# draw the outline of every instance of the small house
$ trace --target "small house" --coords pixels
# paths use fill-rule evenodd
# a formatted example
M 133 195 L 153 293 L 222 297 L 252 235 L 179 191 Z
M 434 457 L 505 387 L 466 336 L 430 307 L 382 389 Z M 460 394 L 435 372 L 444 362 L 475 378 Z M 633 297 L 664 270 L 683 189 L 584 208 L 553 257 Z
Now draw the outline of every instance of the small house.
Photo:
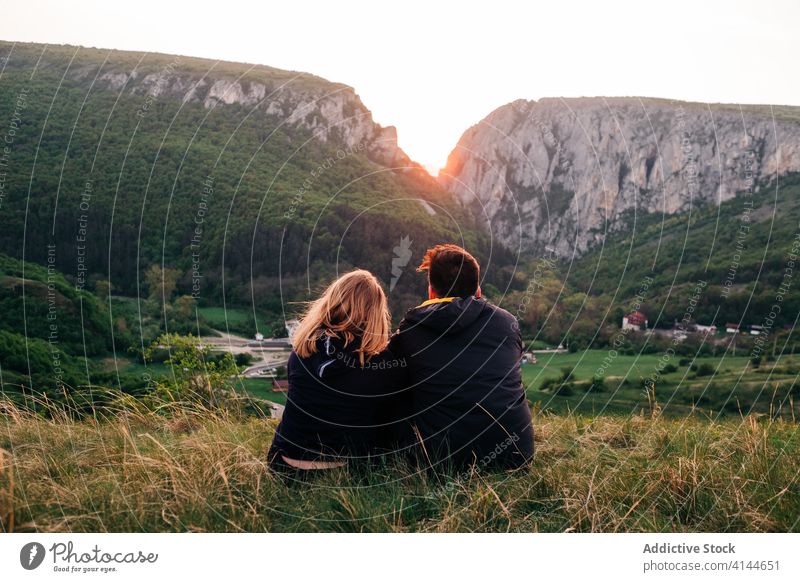
M 726 329 L 726 333 L 735 334 L 739 333 L 739 325 L 735 323 L 726 323 L 725 327 Z
M 633 311 L 624 316 L 622 322 L 622 330 L 635 330 L 637 331 L 647 329 L 648 321 L 645 315 L 639 311 Z
M 756 336 L 761 334 L 765 331 L 764 330 L 763 326 L 759 325 L 751 325 L 750 328 L 750 334 Z
M 288 392 L 289 384 L 288 380 L 273 380 L 272 385 L 272 392 Z

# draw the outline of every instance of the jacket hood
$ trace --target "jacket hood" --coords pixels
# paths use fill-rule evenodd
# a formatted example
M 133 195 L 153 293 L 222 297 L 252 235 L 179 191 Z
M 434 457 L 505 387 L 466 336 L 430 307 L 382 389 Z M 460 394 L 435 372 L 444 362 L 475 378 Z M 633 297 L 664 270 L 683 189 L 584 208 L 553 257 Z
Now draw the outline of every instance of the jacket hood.
M 417 325 L 433 329 L 442 334 L 454 334 L 459 333 L 473 324 L 487 307 L 485 299 L 478 299 L 471 296 L 464 298 L 448 298 L 426 302 L 419 306 L 408 311 L 404 319 L 407 325 L 413 326 Z
M 308 358 L 301 359 L 301 365 L 305 366 L 310 374 L 323 380 L 346 372 L 360 366 L 359 353 L 355 351 L 360 347 L 360 338 L 357 338 L 346 345 L 343 339 L 330 336 L 324 336 L 317 341 L 317 351 Z

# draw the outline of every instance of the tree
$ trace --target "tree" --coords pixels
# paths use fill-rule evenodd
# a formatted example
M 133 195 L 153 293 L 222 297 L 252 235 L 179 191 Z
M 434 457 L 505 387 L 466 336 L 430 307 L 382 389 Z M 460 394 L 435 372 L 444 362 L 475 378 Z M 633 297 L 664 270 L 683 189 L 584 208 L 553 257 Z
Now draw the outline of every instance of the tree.
M 174 334 L 161 334 L 145 352 L 145 357 L 151 361 L 154 353 L 166 348 L 170 354 L 165 363 L 171 367 L 171 373 L 164 378 L 156 381 L 156 390 L 154 394 L 156 404 L 164 401 L 198 405 L 205 408 L 217 407 L 233 394 L 238 373 L 238 368 L 232 354 L 226 353 L 219 357 L 212 356 L 210 346 L 201 344 L 199 338 L 191 335 L 185 336 Z
M 145 273 L 145 281 L 147 285 L 149 294 L 149 299 L 158 302 L 163 301 L 168 303 L 177 285 L 177 281 L 180 275 L 180 271 L 170 268 L 162 269 L 161 266 L 153 264 Z
M 110 295 L 113 288 L 112 283 L 107 279 L 98 279 L 95 283 L 95 293 L 102 303 L 105 303 Z
M 182 295 L 175 300 L 175 311 L 177 316 L 183 319 L 188 319 L 194 314 L 196 303 L 195 299 L 190 295 Z

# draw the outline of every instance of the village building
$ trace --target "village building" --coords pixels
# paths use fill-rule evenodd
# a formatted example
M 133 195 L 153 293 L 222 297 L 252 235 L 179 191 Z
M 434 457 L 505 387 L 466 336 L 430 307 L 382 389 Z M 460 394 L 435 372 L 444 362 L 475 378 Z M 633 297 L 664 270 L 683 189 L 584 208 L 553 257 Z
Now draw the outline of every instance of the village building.
M 697 324 L 694 327 L 698 333 L 709 334 L 716 334 L 718 330 L 716 326 L 712 325 L 709 326 Z
M 280 380 L 276 379 L 272 381 L 272 392 L 288 392 L 289 384 L 289 380 Z
M 624 316 L 622 322 L 622 330 L 633 330 L 638 331 L 647 329 L 648 321 L 645 315 L 639 311 L 633 311 Z

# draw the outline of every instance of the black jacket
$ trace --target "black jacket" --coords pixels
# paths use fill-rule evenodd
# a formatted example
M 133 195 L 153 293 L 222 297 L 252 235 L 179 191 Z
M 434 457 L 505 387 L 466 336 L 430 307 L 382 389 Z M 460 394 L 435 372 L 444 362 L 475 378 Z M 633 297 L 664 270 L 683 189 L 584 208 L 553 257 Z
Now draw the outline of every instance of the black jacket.
M 480 467 L 520 467 L 533 457 L 533 432 L 531 416 L 521 379 L 522 343 L 516 319 L 508 312 L 481 299 L 469 297 L 426 302 L 406 314 L 390 344 L 392 353 L 406 361 L 413 413 L 413 422 L 421 438 L 418 454 L 432 464 L 442 463 L 458 467 L 473 463 Z
M 308 358 L 300 358 L 293 350 L 288 361 L 288 375 L 289 385 L 285 410 L 275 435 L 269 457 L 273 458 L 279 453 L 291 458 L 307 460 L 328 460 L 366 456 L 374 452 L 384 420 L 380 415 L 390 406 L 388 402 L 402 391 L 404 361 L 395 357 L 387 351 L 369 359 L 362 369 L 356 349 L 359 345 L 358 340 L 346 346 L 342 340 L 335 338 L 325 338 L 318 341 L 318 352 Z

